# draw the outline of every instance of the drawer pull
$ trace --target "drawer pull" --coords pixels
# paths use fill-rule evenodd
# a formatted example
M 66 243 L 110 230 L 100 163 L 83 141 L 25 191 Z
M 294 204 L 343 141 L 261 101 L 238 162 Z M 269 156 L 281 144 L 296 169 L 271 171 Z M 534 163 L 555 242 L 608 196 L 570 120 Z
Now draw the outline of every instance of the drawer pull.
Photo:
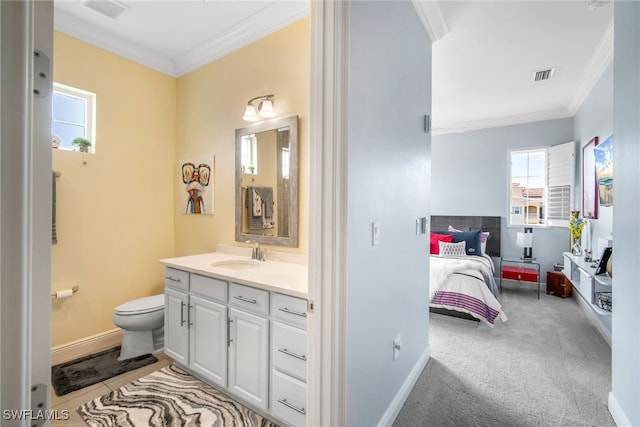
M 299 312 L 291 310 L 286 307 L 282 307 L 284 308 L 279 308 L 278 310 L 286 313 L 296 315 L 302 317 L 307 317 L 307 313 L 305 312 Z
M 289 350 L 285 348 L 283 349 L 278 349 L 278 351 L 283 353 L 289 356 L 291 356 L 301 360 L 306 361 L 307 359 L 305 355 L 300 355 L 289 351 Z
M 286 400 L 288 399 L 278 399 L 277 401 L 282 404 L 300 413 L 301 414 L 306 415 L 306 411 L 305 408 L 299 408 L 291 404 Z
M 177 279 L 170 276 L 165 276 L 165 279 L 169 280 L 173 282 L 182 283 L 180 278 Z
M 253 299 L 248 299 L 241 296 L 234 296 L 234 298 L 239 300 L 245 302 L 253 304 L 257 304 L 257 300 Z

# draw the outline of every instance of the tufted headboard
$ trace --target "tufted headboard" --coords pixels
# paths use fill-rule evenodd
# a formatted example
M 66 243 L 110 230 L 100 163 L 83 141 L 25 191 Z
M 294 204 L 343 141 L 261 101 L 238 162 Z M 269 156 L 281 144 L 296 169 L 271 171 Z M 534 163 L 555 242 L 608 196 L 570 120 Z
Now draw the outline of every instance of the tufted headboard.
M 480 230 L 490 232 L 490 236 L 486 243 L 486 253 L 493 257 L 501 257 L 501 217 L 497 216 L 431 216 L 431 231 L 447 231 L 449 226 L 464 231 L 469 231 Z

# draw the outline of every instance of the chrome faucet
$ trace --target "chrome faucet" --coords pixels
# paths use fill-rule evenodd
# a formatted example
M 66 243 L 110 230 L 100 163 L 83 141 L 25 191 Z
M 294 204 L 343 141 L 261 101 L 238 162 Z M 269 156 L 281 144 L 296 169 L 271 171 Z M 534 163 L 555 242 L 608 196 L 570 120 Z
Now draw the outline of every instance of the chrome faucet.
M 247 241 L 246 243 L 250 244 L 254 244 L 256 245 L 252 248 L 252 252 L 251 259 L 253 260 L 262 261 L 266 261 L 266 250 L 263 250 L 258 242 L 254 241 Z

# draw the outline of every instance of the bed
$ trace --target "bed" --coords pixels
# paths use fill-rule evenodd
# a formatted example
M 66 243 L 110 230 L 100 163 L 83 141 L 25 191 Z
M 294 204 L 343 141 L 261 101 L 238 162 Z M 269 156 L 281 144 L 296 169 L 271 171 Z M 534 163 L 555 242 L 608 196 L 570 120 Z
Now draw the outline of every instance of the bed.
M 433 216 L 431 220 L 430 271 L 430 311 L 477 321 L 492 327 L 498 319 L 506 322 L 507 318 L 497 298 L 499 291 L 495 278 L 495 264 L 492 257 L 500 257 L 500 217 Z

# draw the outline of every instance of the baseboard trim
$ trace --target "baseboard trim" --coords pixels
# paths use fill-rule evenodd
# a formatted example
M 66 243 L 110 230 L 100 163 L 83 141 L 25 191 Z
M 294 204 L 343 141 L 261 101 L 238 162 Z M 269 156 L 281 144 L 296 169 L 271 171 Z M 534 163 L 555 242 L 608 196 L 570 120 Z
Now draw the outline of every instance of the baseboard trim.
M 413 389 L 416 383 L 423 371 L 430 357 L 430 346 L 429 344 L 416 363 L 400 389 L 378 423 L 378 427 L 391 426 L 401 410 L 410 393 Z
M 122 331 L 119 327 L 108 331 L 71 342 L 56 346 L 51 348 L 51 365 L 53 366 L 62 363 L 87 355 L 91 354 L 111 348 L 121 344 L 122 340 Z
M 617 400 L 611 391 L 608 396 L 608 408 L 616 425 L 620 427 L 624 427 L 631 426 L 631 424 L 617 401 Z

